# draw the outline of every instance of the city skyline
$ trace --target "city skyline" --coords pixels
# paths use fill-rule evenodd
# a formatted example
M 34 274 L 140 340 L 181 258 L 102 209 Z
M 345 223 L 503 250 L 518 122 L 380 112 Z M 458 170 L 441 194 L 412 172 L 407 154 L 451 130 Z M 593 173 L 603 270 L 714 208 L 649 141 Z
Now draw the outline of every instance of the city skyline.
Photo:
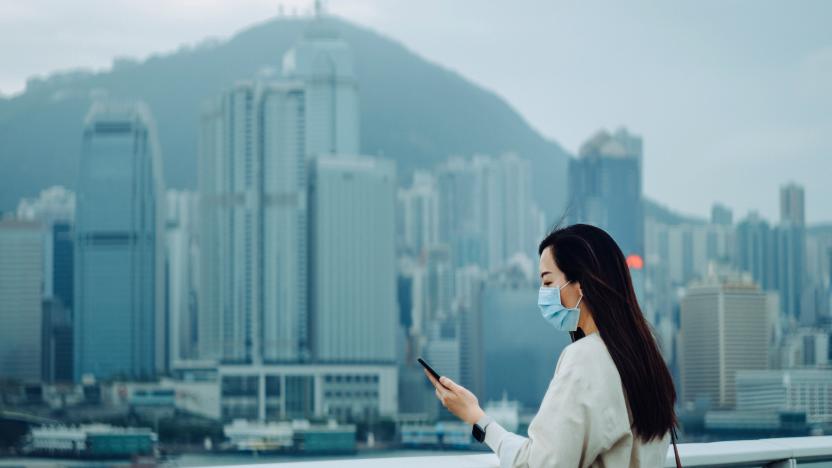
M 704 217 L 711 204 L 733 200 L 737 215 L 754 209 L 773 219 L 776 210 L 771 203 L 782 173 L 804 186 L 814 201 L 831 197 L 819 171 L 805 169 L 830 164 L 824 156 L 832 150 L 820 135 L 830 133 L 830 122 L 822 111 L 832 94 L 827 84 L 832 65 L 829 33 L 817 23 L 827 5 L 814 4 L 781 8 L 772 3 L 733 3 L 727 11 L 712 11 L 716 5 L 697 6 L 702 12 L 638 5 L 622 10 L 608 4 L 593 24 L 588 8 L 528 3 L 513 6 L 425 5 L 411 7 L 362 1 L 327 2 L 332 13 L 396 38 L 414 51 L 503 96 L 527 118 L 532 126 L 576 154 L 580 143 L 598 128 L 626 124 L 651 143 L 645 148 L 645 158 L 653 162 L 644 169 L 644 192 L 649 198 L 661 200 L 680 211 Z M 141 44 L 112 41 L 111 48 L 123 43 L 123 49 L 96 50 L 95 68 L 106 68 L 114 56 L 146 57 L 151 53 L 173 49 L 176 44 L 193 44 L 217 33 L 224 39 L 254 22 L 276 15 L 281 6 L 285 15 L 310 12 L 312 1 L 252 2 L 232 13 L 218 3 L 197 13 L 184 4 L 170 10 L 187 19 L 185 31 Z M 477 45 L 487 41 L 484 30 L 455 31 L 442 14 L 437 26 L 451 41 L 426 36 L 416 21 L 402 22 L 402 14 L 411 18 L 462 9 L 485 28 L 514 33 L 492 47 L 501 57 L 521 40 L 534 50 L 549 43 L 571 72 L 567 75 L 549 66 L 524 79 L 534 85 L 520 88 L 502 60 L 488 60 Z M 528 31 L 499 24 L 497 18 L 523 18 L 522 22 L 550 20 L 556 23 L 564 16 L 574 17 L 576 25 L 591 24 L 596 37 L 581 35 L 587 55 L 578 56 L 562 49 L 560 36 L 532 29 Z M 763 32 L 781 27 L 783 12 L 800 18 L 801 29 L 812 33 L 791 36 L 776 47 Z M 24 12 L 10 11 L 8 34 L 19 33 L 13 39 L 36 49 L 37 44 L 18 29 L 46 4 L 32 5 Z M 642 33 L 625 40 L 620 56 L 608 53 L 609 34 L 639 19 L 645 19 Z M 756 20 L 739 28 L 724 20 L 706 25 L 715 28 L 714 40 L 694 41 L 706 18 L 732 17 L 731 13 L 749 15 Z M 640 72 L 632 77 L 599 74 L 606 59 L 613 65 L 626 58 Z M 828 206 L 807 204 L 807 222 L 832 221 Z M 146 9 L 135 12 L 149 26 L 169 20 Z M 711 181 L 706 197 L 691 197 L 697 181 Z M 750 189 L 740 182 L 750 169 L 760 183 Z M 85 65 L 86 56 L 49 70 Z M 715 38 L 732 39 L 732 48 L 716 48 Z M 46 70 L 19 71 L 17 82 Z M 710 102 L 731 106 L 733 113 L 721 113 Z M 508 63 L 527 68 L 532 65 L 524 58 Z M 680 95 L 683 83 L 690 86 L 691 99 Z M 541 88 L 541 79 L 555 80 L 556 86 Z M 673 69 L 658 67 L 657 61 L 679 65 Z M 658 26 L 664 23 L 682 25 L 676 30 Z M 95 8 L 104 18 L 111 14 L 107 8 Z M 621 97 L 626 85 L 636 94 Z M 127 29 L 139 35 L 141 24 Z M 572 95 L 590 105 L 574 104 Z M 742 56 L 742 60 L 731 64 L 731 56 Z M 669 44 L 680 44 L 676 55 Z M 50 14 L 74 14 L 63 9 Z M 68 30 L 70 37 L 79 37 L 79 32 Z M 656 41 L 666 35 L 671 41 Z M 698 75 L 704 80 L 690 83 Z M 611 17 L 625 23 L 611 23 Z M 537 8 L 538 15 L 527 14 Z M 591 79 L 579 79 L 582 73 Z
M 652 138 L 642 125 L 600 125 L 583 135 L 574 156 L 542 138 L 506 102 L 385 39 L 323 12 L 319 1 L 314 16 L 267 21 L 219 54 L 210 46 L 144 64 L 120 64 L 117 74 L 79 74 L 33 83 L 34 105 L 5 115 L 0 97 L 0 134 L 18 151 L 8 161 L 1 208 L 14 193 L 17 208 L 0 214 L 0 336 L 0 428 L 7 419 L 6 408 L 66 425 L 90 422 L 129 426 L 118 437 L 137 437 L 173 456 L 195 452 L 265 450 L 304 452 L 477 447 L 469 423 L 442 400 L 416 360 L 419 356 L 479 398 L 483 412 L 522 437 L 545 408 L 567 347 L 602 341 L 623 381 L 639 370 L 633 361 L 645 357 L 674 382 L 664 389 L 684 442 L 832 434 L 832 222 L 814 223 L 808 212 L 826 199 L 787 171 L 763 184 L 749 167 L 741 189 L 763 193 L 753 211 L 731 196 L 708 204 L 708 216 L 686 216 L 669 200 L 649 196 L 646 173 L 662 161 L 652 157 Z M 571 334 L 552 326 L 538 296 L 563 269 L 561 308 L 571 305 L 575 291 L 580 327 Z M 58 454 L 67 447 L 52 445 L 53 428 L 31 431 L 0 448 Z M 614 241 L 602 251 L 576 227 L 548 236 L 550 230 L 582 222 L 603 229 Z M 626 333 L 630 323 L 646 346 L 621 354 L 615 333 Z M 82 425 L 56 437 L 90 441 L 94 431 Z M 629 314 L 605 299 L 607 294 L 623 294 Z M 687 195 L 703 198 L 713 192 L 709 181 Z M 34 197 L 20 195 L 24 186 L 47 183 Z M 53 148 L 67 148 L 69 129 L 78 148 L 56 156 Z M 70 163 L 77 179 L 68 183 L 61 165 Z M 540 241 L 567 236 L 540 253 Z M 679 168 L 681 177 L 697 183 L 697 173 Z M 570 266 L 571 253 L 588 257 Z

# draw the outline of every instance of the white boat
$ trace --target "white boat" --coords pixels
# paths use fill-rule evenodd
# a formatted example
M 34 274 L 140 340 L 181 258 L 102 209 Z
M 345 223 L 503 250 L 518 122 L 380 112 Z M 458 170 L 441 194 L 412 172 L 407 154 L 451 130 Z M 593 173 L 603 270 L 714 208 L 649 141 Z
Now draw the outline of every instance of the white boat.
M 509 400 L 505 391 L 501 400 L 497 401 L 491 401 L 487 403 L 484 408 L 485 413 L 491 417 L 508 431 L 516 432 L 519 425 L 519 421 L 520 405 L 519 401 Z
M 291 422 L 271 422 L 267 423 L 251 422 L 244 420 L 235 420 L 229 425 L 224 426 L 224 434 L 229 440 L 231 450 L 251 452 L 266 452 L 286 450 L 292 448 L 294 430 Z

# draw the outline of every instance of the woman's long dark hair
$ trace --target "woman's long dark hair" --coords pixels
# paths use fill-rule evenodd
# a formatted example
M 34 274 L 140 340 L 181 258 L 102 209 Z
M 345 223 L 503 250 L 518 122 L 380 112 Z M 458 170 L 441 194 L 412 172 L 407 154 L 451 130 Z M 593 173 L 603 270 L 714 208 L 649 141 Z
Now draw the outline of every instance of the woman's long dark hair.
M 587 304 L 592 312 L 592 317 L 620 375 L 633 420 L 633 427 L 640 438 L 645 441 L 662 437 L 677 424 L 674 408 L 676 395 L 672 379 L 661 355 L 651 330 L 640 309 L 632 283 L 630 273 L 624 255 L 612 237 L 599 227 L 583 224 L 577 224 L 553 230 L 539 245 L 539 255 L 551 246 L 556 265 L 566 275 L 566 280 L 579 282 L 583 295 L 582 303 Z

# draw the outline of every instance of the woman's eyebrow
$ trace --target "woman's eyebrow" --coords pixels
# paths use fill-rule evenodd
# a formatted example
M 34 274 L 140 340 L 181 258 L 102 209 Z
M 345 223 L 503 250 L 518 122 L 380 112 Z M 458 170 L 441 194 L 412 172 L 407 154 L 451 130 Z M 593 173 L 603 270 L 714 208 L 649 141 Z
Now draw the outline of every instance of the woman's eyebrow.
M 540 276 L 541 278 L 548 274 L 551 274 L 551 272 L 547 271 L 545 271 L 540 274 Z

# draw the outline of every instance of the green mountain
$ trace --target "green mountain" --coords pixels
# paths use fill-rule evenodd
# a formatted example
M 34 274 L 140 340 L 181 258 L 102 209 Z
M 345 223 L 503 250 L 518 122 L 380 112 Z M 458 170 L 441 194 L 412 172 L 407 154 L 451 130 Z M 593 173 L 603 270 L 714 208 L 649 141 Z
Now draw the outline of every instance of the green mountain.
M 93 96 L 105 92 L 114 97 L 144 100 L 149 105 L 156 120 L 162 150 L 166 186 L 177 188 L 195 188 L 197 183 L 197 133 L 200 107 L 206 98 L 213 97 L 239 79 L 251 78 L 268 66 L 278 70 L 282 55 L 303 32 L 309 20 L 278 18 L 250 27 L 224 42 L 204 43 L 195 47 L 184 47 L 172 53 L 152 56 L 143 61 L 117 60 L 111 70 L 99 73 L 76 71 L 30 80 L 24 93 L 0 101 L 0 211 L 13 209 L 21 196 L 32 196 L 45 187 L 59 183 L 73 189 L 77 175 L 83 119 Z M 428 61 L 394 41 L 342 20 L 333 19 L 334 26 L 353 49 L 360 86 L 362 149 L 365 154 L 380 155 L 396 160 L 400 177 L 405 181 L 414 168 L 430 168 L 453 154 L 468 155 L 475 153 L 497 154 L 512 150 L 532 161 L 536 199 L 552 218 L 559 213 L 565 193 L 565 175 L 568 156 L 559 145 L 542 137 L 500 97 L 469 82 L 460 75 Z

